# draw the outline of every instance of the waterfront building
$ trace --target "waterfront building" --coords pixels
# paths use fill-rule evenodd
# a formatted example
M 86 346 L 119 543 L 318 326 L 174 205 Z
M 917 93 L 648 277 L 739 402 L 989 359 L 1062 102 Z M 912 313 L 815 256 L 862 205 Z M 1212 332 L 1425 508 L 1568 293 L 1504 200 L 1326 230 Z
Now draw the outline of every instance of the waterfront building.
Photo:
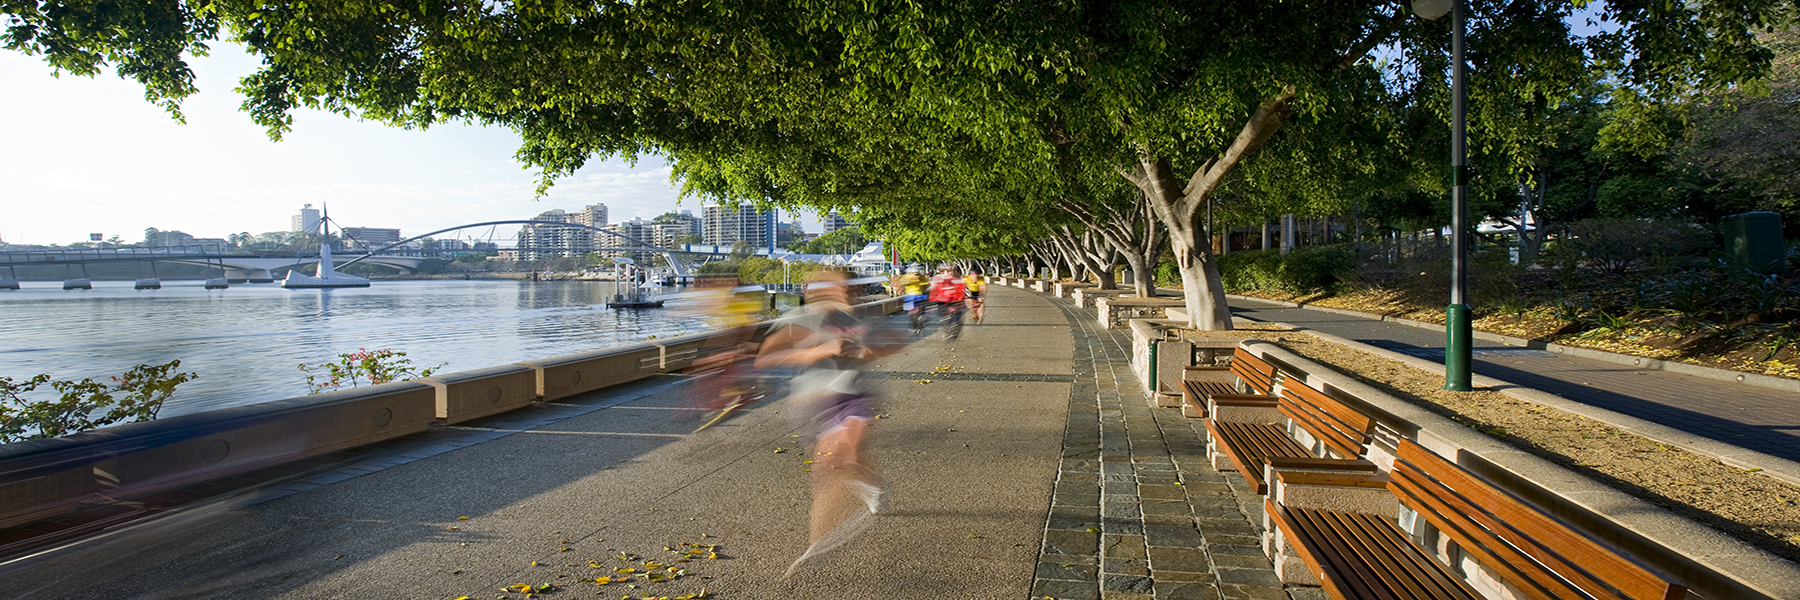
M 592 227 L 604 227 L 610 223 L 608 216 L 608 207 L 604 204 L 593 204 L 585 207 L 579 211 L 570 214 L 571 222 Z
M 290 232 L 312 234 L 320 234 L 321 214 L 319 210 L 312 208 L 312 204 L 304 204 L 299 213 L 291 217 L 290 225 Z
M 656 237 L 653 241 L 660 247 L 671 248 L 686 244 L 700 243 L 704 233 L 703 219 L 694 215 L 690 211 L 685 210 L 678 212 L 669 212 L 657 217 L 652 221 L 657 225 Z
M 712 203 L 703 208 L 703 244 L 730 246 L 741 240 L 760 247 L 774 247 L 776 243 L 775 236 L 778 210 L 773 209 L 766 211 L 759 210 L 748 202 L 737 206 L 725 206 Z
M 624 221 L 605 227 L 606 230 L 652 243 L 658 243 L 658 224 L 642 218 L 637 218 L 630 221 Z M 647 255 L 639 251 L 625 250 L 627 248 L 638 248 L 642 245 L 614 235 L 598 234 L 604 239 L 600 249 L 601 255 L 608 258 L 623 257 L 640 260 Z
M 341 240 L 340 247 L 349 250 L 360 250 L 367 251 L 376 249 L 386 245 L 398 242 L 402 239 L 399 228 L 346 227 L 342 227 L 338 233 Z
M 579 257 L 595 250 L 595 235 L 602 235 L 583 228 L 552 226 L 526 225 L 520 230 L 517 250 L 524 260 L 535 260 L 554 257 Z M 568 223 L 580 223 L 577 216 L 583 219 L 593 219 L 593 213 L 586 210 L 573 216 L 560 209 L 554 209 L 540 214 L 531 220 L 538 221 Z M 605 209 L 603 205 L 599 205 L 599 217 L 605 219 Z

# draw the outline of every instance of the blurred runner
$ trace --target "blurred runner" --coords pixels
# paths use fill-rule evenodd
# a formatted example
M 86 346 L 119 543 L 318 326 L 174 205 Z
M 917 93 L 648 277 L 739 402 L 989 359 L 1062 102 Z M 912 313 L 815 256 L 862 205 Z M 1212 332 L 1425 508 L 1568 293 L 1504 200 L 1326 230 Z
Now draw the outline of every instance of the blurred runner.
M 856 316 L 848 302 L 845 275 L 840 272 L 817 272 L 805 289 L 806 303 L 764 341 L 755 365 L 760 369 L 791 368 L 803 371 L 793 382 L 793 410 L 819 431 L 813 459 L 809 547 L 788 569 L 789 576 L 806 560 L 831 550 L 854 538 L 884 506 L 885 481 L 871 469 L 862 452 L 864 433 L 874 417 L 874 402 L 860 373 L 871 359 L 897 351 L 906 341 Z
M 912 333 L 916 335 L 923 332 L 924 320 L 923 314 L 926 308 L 928 281 L 923 274 L 923 267 L 914 265 L 907 268 L 905 273 L 897 279 L 895 286 L 901 294 L 903 299 L 903 308 L 908 312 L 911 324 Z
M 963 304 L 966 296 L 966 290 L 963 280 L 958 274 L 958 268 L 950 263 L 943 263 L 938 270 L 938 274 L 932 278 L 929 293 L 929 299 L 940 312 L 945 341 L 956 341 L 960 334 Z
M 980 269 L 976 268 L 963 279 L 967 296 L 965 302 L 967 308 L 974 323 L 982 323 L 985 311 L 985 302 L 983 296 L 985 289 L 985 282 Z
M 754 331 L 753 324 L 763 304 L 758 299 L 736 287 L 736 277 L 704 280 L 702 286 L 714 288 L 715 295 L 708 304 L 710 318 L 719 329 L 699 351 L 689 370 L 694 376 L 691 400 L 694 407 L 702 411 L 703 422 L 694 432 L 698 432 L 723 420 L 761 397 L 763 392 L 753 385 L 751 360 L 757 356 L 758 348 L 752 338 Z

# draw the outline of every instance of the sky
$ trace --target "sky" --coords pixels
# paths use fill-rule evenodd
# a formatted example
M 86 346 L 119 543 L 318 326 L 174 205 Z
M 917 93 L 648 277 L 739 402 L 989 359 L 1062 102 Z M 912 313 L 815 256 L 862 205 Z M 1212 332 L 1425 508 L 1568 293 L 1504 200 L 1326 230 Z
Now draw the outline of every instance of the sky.
M 145 228 L 181 231 L 202 238 L 286 230 L 302 203 L 328 207 L 333 221 L 348 226 L 400 228 L 406 236 L 473 222 L 529 218 L 550 209 L 574 210 L 596 202 L 608 205 L 611 221 L 653 217 L 675 208 L 700 212 L 697 198 L 677 199 L 679 189 L 669 181 L 669 166 L 658 157 L 646 157 L 634 167 L 618 160 L 597 161 L 558 182 L 544 199 L 534 199 L 535 174 L 513 160 L 518 135 L 504 128 L 446 125 L 414 132 L 316 111 L 295 111 L 293 131 L 275 143 L 238 108 L 237 79 L 254 71 L 258 61 L 235 45 L 216 43 L 210 56 L 192 59 L 200 92 L 184 102 L 185 126 L 143 98 L 142 86 L 107 72 L 90 79 L 66 74 L 57 79 L 40 59 L 0 50 L 0 115 L 7 115 L 0 142 L 0 240 L 15 244 L 67 244 L 86 240 L 91 232 L 141 242 Z M 806 231 L 820 232 L 816 217 L 805 216 Z M 517 227 L 502 227 L 498 237 L 512 237 Z

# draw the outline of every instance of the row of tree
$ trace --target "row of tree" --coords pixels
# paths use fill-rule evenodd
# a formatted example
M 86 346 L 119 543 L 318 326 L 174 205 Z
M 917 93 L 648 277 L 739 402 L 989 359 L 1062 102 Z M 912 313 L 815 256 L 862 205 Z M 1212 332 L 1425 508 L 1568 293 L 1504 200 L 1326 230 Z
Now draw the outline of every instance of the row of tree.
M 110 62 L 179 119 L 179 101 L 195 92 L 185 56 L 224 36 L 241 42 L 262 59 L 260 70 L 240 81 L 245 110 L 277 139 L 292 126 L 291 109 L 303 105 L 412 128 L 452 121 L 509 126 L 522 136 L 518 159 L 540 169 L 543 188 L 598 156 L 665 155 L 689 195 L 844 212 L 912 258 L 983 258 L 1036 252 L 1087 266 L 1124 260 L 1146 283 L 1157 256 L 1172 255 L 1197 327 L 1230 327 L 1211 239 L 1219 227 L 1280 213 L 1349 214 L 1417 226 L 1439 222 L 1447 168 L 1449 33 L 1444 22 L 1422 21 L 1402 1 L 1310 2 L 1134 0 L 992 3 L 747 0 L 551 3 L 223 1 L 154 0 L 95 4 L 9 3 L 7 44 L 71 73 L 91 75 Z M 1514 215 L 1522 184 L 1545 220 L 1555 220 L 1570 187 L 1586 183 L 1596 206 L 1605 183 L 1569 176 L 1577 149 L 1559 144 L 1593 133 L 1601 158 L 1671 156 L 1676 125 L 1708 122 L 1708 107 L 1743 106 L 1771 80 L 1772 43 L 1758 37 L 1786 25 L 1792 7 L 1776 0 L 1721 2 L 1464 0 L 1469 18 L 1470 122 L 1477 192 L 1497 215 Z M 1761 159 L 1757 150 L 1732 143 L 1730 126 L 1715 126 L 1720 137 L 1685 136 L 1703 175 Z M 1620 189 L 1615 197 L 1636 208 L 1648 196 Z M 1784 183 L 1750 178 L 1775 193 Z

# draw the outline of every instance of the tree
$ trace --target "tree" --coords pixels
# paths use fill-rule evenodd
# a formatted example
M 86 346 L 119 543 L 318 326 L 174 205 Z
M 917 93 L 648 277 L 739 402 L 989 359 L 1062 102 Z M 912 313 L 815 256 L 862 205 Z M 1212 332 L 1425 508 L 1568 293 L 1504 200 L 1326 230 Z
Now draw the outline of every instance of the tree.
M 867 245 L 867 240 L 862 234 L 859 228 L 845 228 L 826 233 L 793 249 L 794 252 L 804 254 L 848 254 L 857 252 Z
M 10 47 L 43 56 L 58 68 L 89 76 L 109 60 L 145 85 L 147 96 L 171 109 L 193 89 L 183 55 L 226 33 L 265 59 L 259 71 L 243 80 L 244 108 L 276 138 L 291 127 L 293 107 L 308 106 L 412 128 L 459 120 L 505 125 L 521 133 L 520 160 L 541 169 L 540 188 L 598 156 L 670 155 L 690 191 L 828 209 L 900 204 L 939 210 L 944 203 L 997 199 L 1041 216 L 1049 204 L 1111 176 L 1140 190 L 1169 238 L 1196 326 L 1230 327 L 1205 216 L 1221 196 L 1268 189 L 1249 175 L 1279 173 L 1281 164 L 1313 172 L 1362 163 L 1361 132 L 1380 125 L 1396 98 L 1445 113 L 1445 25 L 1412 19 L 1404 1 L 1269 3 L 1254 0 L 934 4 L 747 1 L 435 5 L 400 10 L 374 0 L 289 1 L 187 5 L 166 1 L 108 11 L 44 10 L 35 3 L 8 4 Z M 1567 23 L 1583 0 L 1470 1 L 1472 54 L 1471 125 L 1489 153 L 1519 165 L 1532 136 L 1522 135 L 1519 105 L 1555 104 L 1573 96 L 1589 73 L 1606 72 L 1630 95 L 1658 103 L 1755 77 L 1767 67 L 1768 54 L 1750 34 L 1782 16 L 1783 5 L 1767 0 L 1728 3 L 1615 0 L 1599 10 L 1600 32 L 1578 38 Z M 1329 183 L 1325 178 L 1281 177 L 1275 190 Z M 1395 62 L 1372 62 L 1369 52 L 1384 45 L 1403 52 Z

